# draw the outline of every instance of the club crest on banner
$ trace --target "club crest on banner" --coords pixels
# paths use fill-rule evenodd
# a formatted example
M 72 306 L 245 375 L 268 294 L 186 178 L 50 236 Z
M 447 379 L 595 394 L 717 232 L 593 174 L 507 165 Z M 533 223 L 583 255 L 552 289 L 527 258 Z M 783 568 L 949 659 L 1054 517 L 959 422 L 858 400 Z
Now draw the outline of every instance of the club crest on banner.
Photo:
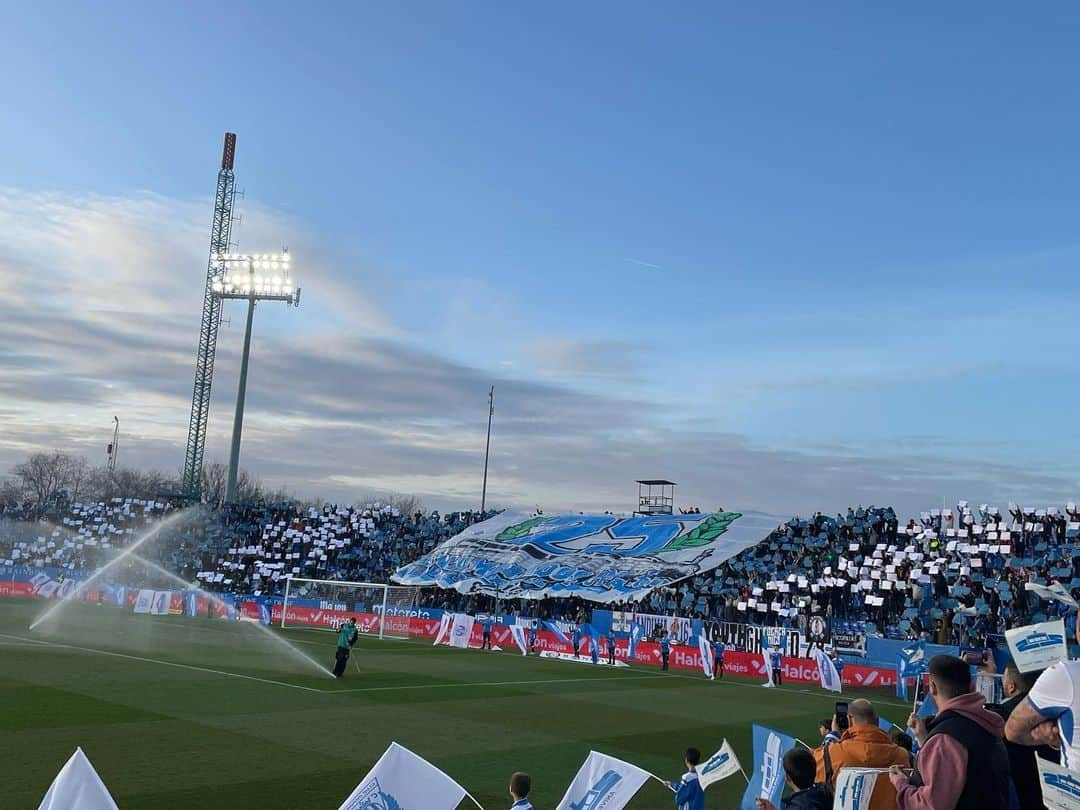
M 395 798 L 382 790 L 377 779 L 373 779 L 370 784 L 366 786 L 361 794 L 348 804 L 346 810 L 404 810 Z
M 526 598 L 582 596 L 605 603 L 624 601 L 685 578 L 711 571 L 731 557 L 763 540 L 782 520 L 758 513 L 721 512 L 712 514 L 642 515 L 633 516 L 568 514 L 551 516 L 511 510 L 469 527 L 423 557 L 398 569 L 391 578 L 399 584 L 451 588 L 463 593 L 488 593 L 506 598 Z
M 590 787 L 579 801 L 571 801 L 570 810 L 597 810 L 605 805 L 614 793 L 622 777 L 612 769 L 605 773 Z

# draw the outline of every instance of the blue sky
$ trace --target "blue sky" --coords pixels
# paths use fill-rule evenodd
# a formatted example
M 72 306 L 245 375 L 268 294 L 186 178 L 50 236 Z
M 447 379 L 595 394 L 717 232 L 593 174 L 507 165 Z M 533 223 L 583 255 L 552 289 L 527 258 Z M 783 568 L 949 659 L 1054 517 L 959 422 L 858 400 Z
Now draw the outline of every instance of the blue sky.
M 396 425 L 390 408 L 373 428 L 361 403 L 351 415 L 253 400 L 252 468 L 302 491 L 379 487 L 378 470 L 353 468 L 378 436 L 389 458 L 411 460 L 385 479 L 434 501 L 468 498 L 452 481 L 475 465 L 471 416 L 442 413 L 427 361 L 478 389 L 481 417 L 487 381 L 512 393 L 497 415 L 509 422 L 501 454 L 505 501 L 607 507 L 634 475 L 671 475 L 697 500 L 740 498 L 749 507 L 788 512 L 875 499 L 913 506 L 932 497 L 1063 497 L 1075 488 L 1079 440 L 1069 405 L 1079 391 L 1070 315 L 1078 299 L 1076 47 L 1080 10 L 1062 3 L 1029 10 L 998 3 L 872 9 L 861 3 L 747 9 L 746 4 L 457 4 L 325 4 L 315 11 L 290 3 L 68 5 L 43 2 L 11 11 L 0 62 L 11 125 L 0 130 L 0 180 L 21 234 L 0 258 L 8 273 L 47 273 L 79 249 L 75 233 L 99 244 L 154 235 L 166 256 L 134 259 L 143 274 L 173 273 L 171 284 L 119 304 L 102 299 L 99 314 L 175 304 L 177 384 L 148 385 L 146 368 L 52 370 L 44 353 L 12 397 L 0 461 L 43 444 L 94 443 L 63 425 L 129 406 L 134 461 L 168 467 L 184 438 L 182 344 L 193 344 L 199 299 L 169 294 L 198 286 L 222 131 L 237 131 L 242 247 L 255 251 L 275 237 L 293 246 L 298 276 L 317 265 L 299 313 L 260 312 L 258 333 L 276 355 L 309 345 L 308 364 L 344 350 L 341 341 L 381 341 L 421 379 L 394 379 L 394 395 L 426 404 Z M 143 411 L 105 394 L 60 415 L 27 417 L 38 385 L 65 375 L 162 396 Z M 347 428 L 350 453 L 284 471 L 271 426 L 292 419 L 298 444 Z M 225 336 L 212 443 L 224 441 L 234 381 L 227 374 L 233 334 Z M 39 251 L 33 209 L 63 210 L 52 253 Z M 581 452 L 603 457 L 586 480 L 567 480 Z M 856 473 L 807 489 L 804 479 L 847 464 Z M 81 271 L 106 281 L 115 270 L 105 250 Z M 557 417 L 577 410 L 621 415 L 594 424 Z M 530 467 L 526 454 L 543 441 L 550 467 Z M 48 311 L 74 320 L 84 316 L 59 298 Z M 701 458 L 678 447 L 723 446 Z

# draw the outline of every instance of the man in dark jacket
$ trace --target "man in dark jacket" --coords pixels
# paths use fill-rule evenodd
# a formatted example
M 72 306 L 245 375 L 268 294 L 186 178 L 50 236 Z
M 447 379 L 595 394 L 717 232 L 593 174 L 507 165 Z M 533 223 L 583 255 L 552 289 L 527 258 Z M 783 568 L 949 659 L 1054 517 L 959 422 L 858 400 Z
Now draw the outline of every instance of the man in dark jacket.
M 1029 746 L 1016 743 L 1006 739 L 1005 744 L 1010 759 L 1010 771 L 1019 802 L 1019 807 L 1025 810 L 1043 808 L 1041 786 L 1035 758 L 1036 754 L 1055 763 L 1059 761 L 1059 751 L 1047 746 Z M 1013 711 L 1026 697 L 1042 671 L 1021 673 L 1013 661 L 1006 666 L 1002 679 L 1003 689 L 1007 700 L 1001 704 L 987 705 L 988 709 L 996 713 L 1007 722 Z
M 889 776 L 897 795 L 897 810 L 1008 810 L 1010 797 L 1009 759 L 1003 742 L 1004 720 L 984 707 L 985 700 L 981 694 L 972 691 L 971 675 L 968 663 L 956 656 L 938 655 L 929 661 L 930 694 L 938 712 L 933 718 L 925 719 L 912 714 L 908 721 L 921 746 L 915 770 L 909 779 L 899 767 L 891 767 Z
M 783 759 L 783 766 L 787 781 L 793 792 L 789 797 L 781 801 L 781 810 L 831 810 L 833 803 L 831 795 L 823 785 L 815 784 L 816 764 L 811 752 L 802 748 L 794 748 L 786 753 Z M 757 801 L 757 810 L 777 810 L 775 805 L 767 799 L 759 799 Z

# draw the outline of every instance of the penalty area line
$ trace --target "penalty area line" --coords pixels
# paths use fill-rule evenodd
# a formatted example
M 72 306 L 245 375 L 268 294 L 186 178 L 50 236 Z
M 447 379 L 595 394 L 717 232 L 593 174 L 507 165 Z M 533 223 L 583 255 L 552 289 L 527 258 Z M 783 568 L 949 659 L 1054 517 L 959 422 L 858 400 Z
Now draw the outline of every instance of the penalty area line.
M 60 648 L 74 650 L 87 653 L 120 658 L 188 670 L 247 680 L 321 694 L 328 694 L 337 690 L 325 690 L 254 676 L 187 664 L 93 648 L 89 648 L 65 643 L 51 642 L 0 633 L 0 638 L 12 639 L 40 645 L 51 648 Z

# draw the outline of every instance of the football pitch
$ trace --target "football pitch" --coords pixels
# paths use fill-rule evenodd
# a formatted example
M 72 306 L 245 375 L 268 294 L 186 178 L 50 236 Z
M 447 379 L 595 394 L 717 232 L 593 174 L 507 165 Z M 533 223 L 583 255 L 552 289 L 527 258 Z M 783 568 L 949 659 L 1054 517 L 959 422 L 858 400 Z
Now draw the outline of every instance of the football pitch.
M 513 770 L 532 774 L 535 807 L 554 808 L 590 749 L 621 757 L 668 780 L 682 774 L 682 752 L 692 744 L 709 757 L 728 738 L 748 771 L 752 766 L 750 724 L 759 721 L 816 744 L 818 721 L 831 714 L 836 695 L 800 686 L 764 689 L 758 680 L 729 678 L 711 683 L 698 674 L 642 666 L 614 669 L 498 652 L 434 648 L 430 641 L 359 639 L 344 680 L 333 680 L 252 625 L 219 620 L 139 615 L 113 608 L 73 603 L 32 633 L 27 629 L 47 603 L 25 600 L 0 600 L 0 759 L 5 773 L 2 806 L 35 808 L 56 773 L 78 745 L 84 749 L 121 808 L 337 808 L 392 740 L 412 749 L 459 781 L 488 810 L 510 806 L 506 785 Z M 335 635 L 324 631 L 293 629 L 273 632 L 328 667 L 333 665 Z M 708 788 L 707 808 L 735 808 L 746 785 L 741 775 Z M 888 690 L 867 690 L 843 695 L 871 697 L 883 715 L 902 724 L 909 711 Z M 630 806 L 637 809 L 674 807 L 670 791 L 650 779 Z

